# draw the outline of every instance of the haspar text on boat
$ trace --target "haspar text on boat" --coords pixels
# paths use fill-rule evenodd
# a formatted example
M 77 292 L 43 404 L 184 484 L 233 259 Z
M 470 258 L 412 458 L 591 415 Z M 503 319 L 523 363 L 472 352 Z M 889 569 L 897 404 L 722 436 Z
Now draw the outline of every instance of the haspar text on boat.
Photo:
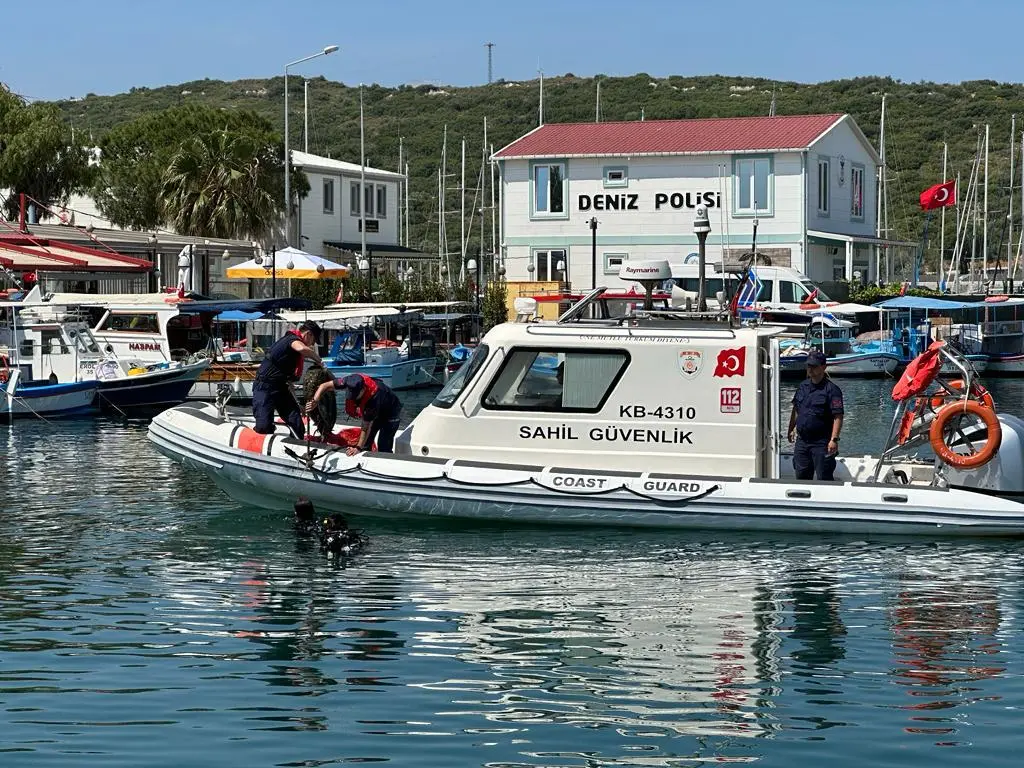
M 841 457 L 834 484 L 795 480 L 783 450 L 784 430 L 780 417 L 777 328 L 739 325 L 728 316 L 699 316 L 645 309 L 618 319 L 587 318 L 600 288 L 553 322 L 516 322 L 496 326 L 486 335 L 471 359 L 399 436 L 395 455 L 361 454 L 349 458 L 342 450 L 291 439 L 283 430 L 263 436 L 250 429 L 251 418 L 207 405 L 183 405 L 164 412 L 152 422 L 148 435 L 158 449 L 189 467 L 206 472 L 230 495 L 253 505 L 288 508 L 298 495 L 309 497 L 319 509 L 385 516 L 434 516 L 503 521 L 788 531 L 954 535 L 1024 534 L 1024 506 L 1012 497 L 1024 495 L 1024 421 L 999 413 L 1000 439 L 997 451 L 987 450 L 993 422 L 949 415 L 971 397 L 971 369 L 941 347 L 933 354 L 959 361 L 966 384 L 959 399 L 950 398 L 933 417 L 923 413 L 900 445 L 896 435 L 904 413 L 930 385 L 899 401 L 889 435 L 879 456 Z M 991 454 L 982 466 L 959 467 L 906 454 L 939 424 L 951 455 Z

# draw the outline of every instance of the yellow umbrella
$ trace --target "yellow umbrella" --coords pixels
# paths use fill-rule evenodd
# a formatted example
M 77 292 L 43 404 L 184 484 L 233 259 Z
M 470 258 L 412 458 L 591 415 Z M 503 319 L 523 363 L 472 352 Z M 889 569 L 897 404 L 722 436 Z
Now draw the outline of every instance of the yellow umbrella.
M 226 277 L 231 278 L 256 279 L 268 279 L 274 275 L 279 279 L 299 279 L 348 278 L 351 272 L 350 268 L 300 250 L 293 247 L 288 247 L 226 269 Z

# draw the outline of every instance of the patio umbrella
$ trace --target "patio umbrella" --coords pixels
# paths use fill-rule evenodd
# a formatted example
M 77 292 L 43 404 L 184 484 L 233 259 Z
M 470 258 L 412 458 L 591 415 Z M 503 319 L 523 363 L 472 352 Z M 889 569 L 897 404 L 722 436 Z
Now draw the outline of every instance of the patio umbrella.
M 292 247 L 288 247 L 275 252 L 263 255 L 259 264 L 255 258 L 226 270 L 226 277 L 233 278 L 268 279 L 275 270 L 278 279 L 301 279 L 348 278 L 351 272 L 350 268 Z

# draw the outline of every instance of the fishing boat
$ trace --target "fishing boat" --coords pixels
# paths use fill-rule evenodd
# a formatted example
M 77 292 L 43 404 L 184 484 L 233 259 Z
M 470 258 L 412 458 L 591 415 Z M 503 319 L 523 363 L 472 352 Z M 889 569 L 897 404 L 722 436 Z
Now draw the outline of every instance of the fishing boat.
M 860 377 L 891 376 L 901 363 L 899 356 L 890 351 L 869 345 L 858 344 L 855 338 L 858 326 L 851 321 L 836 317 L 831 313 L 818 313 L 813 315 L 805 330 L 803 340 L 781 340 L 779 362 L 781 373 L 788 377 L 804 377 L 807 355 L 813 348 L 822 351 L 827 358 L 829 375 L 835 377 L 855 376 Z
M 224 406 L 187 404 L 164 411 L 150 425 L 149 438 L 159 450 L 188 467 L 207 473 L 230 496 L 252 505 L 287 509 L 300 494 L 312 500 L 318 509 L 389 517 L 412 516 L 544 523 L 876 534 L 989 535 L 1024 534 L 1024 458 L 1024 421 L 979 402 L 971 369 L 961 362 L 965 382 L 956 394 L 935 392 L 936 357 L 957 355 L 938 346 L 915 370 L 908 386 L 900 382 L 899 404 L 879 455 L 840 457 L 834 483 L 795 480 L 782 448 L 785 437 L 777 372 L 779 328 L 738 325 L 731 316 L 643 310 L 601 322 L 584 319 L 604 289 L 597 289 L 555 322 L 508 322 L 489 330 L 469 361 L 397 438 L 395 454 L 347 454 L 333 446 L 296 440 L 281 429 L 270 435 L 253 432 L 251 419 Z M 558 388 L 534 370 L 540 355 L 559 357 Z M 932 460 L 905 454 L 923 435 L 931 435 Z M 651 275 L 668 270 L 667 262 L 650 262 Z
M 55 383 L 48 380 L 21 379 L 21 368 L 4 368 L 0 359 L 0 423 L 9 423 L 18 418 L 42 418 L 46 419 L 84 415 L 95 412 L 95 403 L 98 381 Z
M 862 347 L 880 348 L 898 354 L 902 366 L 921 353 L 933 340 L 941 340 L 957 348 L 963 358 L 970 362 L 979 374 L 988 368 L 991 357 L 985 346 L 983 325 L 978 322 L 977 313 L 985 305 L 975 301 L 963 301 L 915 296 L 899 296 L 874 305 L 882 313 L 880 338 L 859 341 Z M 956 375 L 958 371 L 946 360 L 941 371 L 945 374 Z

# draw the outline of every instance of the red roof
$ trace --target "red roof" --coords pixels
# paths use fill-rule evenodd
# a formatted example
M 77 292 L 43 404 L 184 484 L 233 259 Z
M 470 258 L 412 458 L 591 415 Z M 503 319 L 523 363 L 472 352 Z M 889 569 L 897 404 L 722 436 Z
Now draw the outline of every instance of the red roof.
M 623 122 L 545 124 L 495 153 L 497 158 L 534 157 L 550 158 L 580 156 L 645 155 L 794 150 L 805 149 L 846 115 L 840 114 L 815 115 L 637 121 Z

